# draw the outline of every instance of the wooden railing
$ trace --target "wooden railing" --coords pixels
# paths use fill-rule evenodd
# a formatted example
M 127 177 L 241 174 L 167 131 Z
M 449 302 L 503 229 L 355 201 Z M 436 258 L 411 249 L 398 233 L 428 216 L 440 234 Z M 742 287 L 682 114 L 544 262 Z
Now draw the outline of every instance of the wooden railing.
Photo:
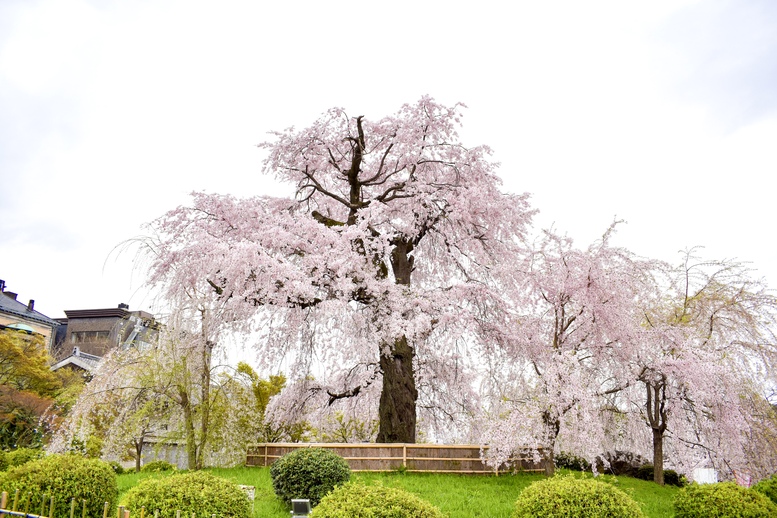
M 332 451 L 345 459 L 353 471 L 387 471 L 400 470 L 411 472 L 489 474 L 515 470 L 534 472 L 544 471 L 542 467 L 534 462 L 528 455 L 510 459 L 510 465 L 504 465 L 496 468 L 486 465 L 481 458 L 481 450 L 487 450 L 488 446 L 470 445 L 450 445 L 395 443 L 262 443 L 248 446 L 246 466 L 269 466 L 278 458 L 296 449 L 314 447 L 325 448 Z

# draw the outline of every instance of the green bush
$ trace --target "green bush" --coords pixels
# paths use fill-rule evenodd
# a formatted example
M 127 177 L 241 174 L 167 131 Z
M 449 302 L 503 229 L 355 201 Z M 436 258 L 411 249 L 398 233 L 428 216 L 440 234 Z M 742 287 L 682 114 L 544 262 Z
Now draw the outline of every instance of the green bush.
M 560 452 L 554 457 L 555 467 L 579 471 L 587 471 L 591 469 L 591 464 L 586 459 L 567 452 Z
M 41 449 L 23 448 L 22 448 L 6 452 L 5 457 L 7 465 L 6 469 L 19 466 L 33 460 L 37 460 L 45 456 L 45 452 Z
M 678 487 L 685 487 L 688 483 L 686 478 L 684 475 L 680 474 L 673 470 L 664 470 L 664 482 L 666 485 L 670 485 Z
M 7 458 L 6 453 L 5 451 L 0 450 L 0 472 L 1 472 L 5 471 L 8 467 L 8 462 Z
M 777 473 L 769 478 L 760 481 L 751 488 L 763 494 L 768 497 L 771 501 L 777 504 Z
M 176 515 L 177 510 L 181 510 L 181 516 L 191 516 L 193 512 L 198 516 L 210 516 L 214 514 L 220 517 L 251 518 L 251 504 L 245 494 L 235 483 L 205 472 L 198 471 L 175 474 L 162 478 L 146 478 L 125 494 L 124 503 L 133 516 L 138 516 L 142 507 L 146 507 L 146 516 L 152 516 L 155 511 L 159 509 L 159 516 L 171 517 Z
M 609 484 L 590 478 L 577 478 L 570 476 L 558 476 L 533 483 L 521 493 L 515 504 L 514 518 L 621 518 L 646 518 L 638 504 L 627 494 Z
M 642 480 L 650 481 L 654 481 L 654 468 L 653 464 L 644 464 L 638 468 L 635 474 L 634 473 L 634 477 Z
M 741 487 L 731 481 L 721 483 L 700 485 L 694 484 L 686 487 L 679 491 L 674 501 L 675 518 L 705 518 L 709 517 L 726 518 L 772 518 L 777 516 L 777 505 L 762 493 Z
M 648 460 L 641 456 L 632 452 L 616 450 L 611 452 L 607 452 L 602 455 L 597 464 L 597 468 L 599 471 L 615 475 L 622 475 L 635 477 L 638 470 L 643 465 L 648 463 Z M 605 460 L 607 461 L 608 467 L 605 468 Z
M 684 487 L 688 483 L 686 478 L 684 475 L 680 474 L 673 470 L 664 470 L 664 484 L 680 487 Z M 650 481 L 654 481 L 654 466 L 651 464 L 645 464 L 638 469 L 634 477 L 643 480 Z
M 274 491 L 279 497 L 288 503 L 292 499 L 309 499 L 312 505 L 317 505 L 320 500 L 337 485 L 349 481 L 351 472 L 347 462 L 342 458 L 329 450 L 321 448 L 302 448 L 285 455 L 273 463 L 270 470 Z
M 146 463 L 142 467 L 140 472 L 159 472 L 175 470 L 177 468 L 172 464 L 163 460 L 157 460 Z
M 86 511 L 88 516 L 102 516 L 105 502 L 109 503 L 111 507 L 115 506 L 118 495 L 116 475 L 108 464 L 97 459 L 89 459 L 71 454 L 66 455 L 50 455 L 9 469 L 0 480 L 3 490 L 11 494 L 18 488 L 21 502 L 25 502 L 30 494 L 30 509 L 40 509 L 43 495 L 47 495 L 47 499 L 54 497 L 54 515 L 60 517 L 69 516 L 71 499 L 75 498 L 80 511 L 82 508 L 82 500 L 86 500 Z
M 124 467 L 118 462 L 116 461 L 109 461 L 108 463 L 114 472 L 115 474 L 120 475 L 124 473 L 125 471 Z
M 339 486 L 323 497 L 311 514 L 311 518 L 444 518 L 443 513 L 433 505 L 404 490 L 376 485 L 370 486 L 350 482 Z

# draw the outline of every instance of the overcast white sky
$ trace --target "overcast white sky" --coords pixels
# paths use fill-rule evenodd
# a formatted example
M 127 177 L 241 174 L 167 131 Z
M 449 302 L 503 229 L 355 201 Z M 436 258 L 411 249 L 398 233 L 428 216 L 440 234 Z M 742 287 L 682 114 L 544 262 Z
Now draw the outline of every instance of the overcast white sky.
M 38 310 L 51 317 L 64 316 L 63 310 L 110 307 L 126 301 L 134 309 L 154 309 L 142 289 L 143 271 L 132 271 L 132 255 L 110 255 L 116 245 L 142 233 L 141 225 L 184 202 L 193 190 L 244 195 L 284 192 L 259 173 L 264 152 L 255 147 L 272 130 L 308 125 L 329 107 L 342 106 L 353 114 L 377 119 L 426 94 L 448 104 L 461 101 L 468 105 L 462 133 L 465 145 L 488 144 L 495 150 L 507 191 L 532 193 L 538 224 L 568 232 L 582 246 L 599 236 L 615 217 L 626 219 L 617 241 L 642 255 L 675 261 L 679 249 L 702 244 L 708 257 L 745 259 L 777 288 L 777 246 L 774 241 L 773 180 L 777 171 L 777 2 L 769 0 L 650 1 L 393 1 L 389 2 L 136 0 L 130 1 L 0 0 L 0 276 L 24 303 L 32 297 Z

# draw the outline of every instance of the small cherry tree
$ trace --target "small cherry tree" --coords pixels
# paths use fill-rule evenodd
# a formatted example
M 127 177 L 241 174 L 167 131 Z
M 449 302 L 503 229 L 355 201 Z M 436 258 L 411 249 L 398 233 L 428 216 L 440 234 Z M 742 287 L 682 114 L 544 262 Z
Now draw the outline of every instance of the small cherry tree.
M 706 460 L 722 471 L 744 470 L 752 458 L 748 445 L 757 430 L 764 428 L 764 422 L 758 422 L 759 393 L 774 385 L 777 365 L 777 338 L 774 333 L 777 316 L 777 299 L 743 264 L 733 261 L 703 261 L 691 250 L 684 253 L 683 261 L 678 267 L 665 270 L 666 280 L 658 285 L 664 296 L 645 308 L 643 329 L 630 358 L 634 383 L 624 394 L 639 411 L 642 423 L 647 424 L 651 434 L 655 482 L 663 484 L 664 457 L 672 458 L 674 465 L 691 467 Z M 668 435 L 673 440 L 668 452 L 665 440 Z
M 255 412 L 251 402 L 240 407 L 238 403 L 254 396 L 249 386 L 236 387 L 229 377 L 213 375 L 223 367 L 213 363 L 213 353 L 217 346 L 218 336 L 211 324 L 211 316 L 218 311 L 218 307 L 206 305 L 206 298 L 197 298 L 190 291 L 185 301 L 180 299 L 176 312 L 166 318 L 156 343 L 115 349 L 103 359 L 99 368 L 78 399 L 66 421 L 48 448 L 52 451 L 68 451 L 76 444 L 99 444 L 100 448 L 95 454 L 123 457 L 129 452 L 139 469 L 143 444 L 152 438 L 158 442 L 184 444 L 189 469 L 201 469 L 208 463 L 215 464 L 232 463 L 236 456 L 243 458 L 245 441 L 221 441 L 226 437 L 242 437 L 243 423 L 240 418 Z M 237 452 L 224 446 L 234 445 Z
M 492 386 L 492 407 L 483 429 L 487 430 L 485 441 L 491 444 L 492 463 L 499 466 L 515 449 L 539 447 L 546 474 L 554 473 L 554 453 L 560 442 L 569 450 L 584 455 L 595 465 L 596 456 L 607 450 L 608 396 L 618 392 L 628 384 L 627 362 L 639 324 L 638 302 L 650 284 L 649 272 L 652 263 L 640 260 L 624 249 L 612 246 L 610 242 L 614 229 L 614 224 L 601 239 L 585 249 L 575 248 L 570 239 L 546 231 L 527 262 L 524 291 L 511 325 L 512 334 L 505 350 L 505 364 Z
M 264 172 L 295 187 L 295 197 L 286 199 L 263 196 L 243 199 L 220 195 L 194 194 L 192 206 L 175 209 L 153 223 L 151 282 L 165 287 L 166 296 L 176 299 L 182 291 L 211 289 L 223 306 L 222 323 L 263 333 L 260 347 L 263 357 L 277 359 L 297 353 L 290 369 L 307 377 L 313 361 L 326 367 L 320 383 L 336 382 L 325 390 L 333 398 L 356 397 L 373 383 L 380 383 L 378 442 L 415 442 L 419 396 L 431 413 L 443 404 L 432 394 L 419 394 L 419 388 L 449 386 L 466 399 L 472 394 L 465 371 L 469 357 L 487 354 L 503 322 L 503 307 L 510 305 L 509 265 L 524 254 L 522 240 L 532 213 L 526 197 L 504 194 L 487 146 L 464 147 L 457 134 L 462 106 L 445 107 L 424 96 L 418 103 L 403 106 L 397 114 L 376 121 L 333 108 L 308 128 L 275 133 L 272 141 L 261 145 L 268 152 Z
M 61 453 L 81 448 L 90 455 L 118 458 L 133 458 L 136 470 L 140 471 L 143 443 L 151 434 L 159 429 L 160 424 L 169 422 L 170 416 L 169 407 L 161 401 L 155 387 L 148 383 L 148 373 L 157 372 L 148 351 L 139 351 L 134 347 L 128 350 L 115 349 L 103 358 L 100 365 L 82 391 L 65 420 L 61 423 L 48 447 L 50 452 Z

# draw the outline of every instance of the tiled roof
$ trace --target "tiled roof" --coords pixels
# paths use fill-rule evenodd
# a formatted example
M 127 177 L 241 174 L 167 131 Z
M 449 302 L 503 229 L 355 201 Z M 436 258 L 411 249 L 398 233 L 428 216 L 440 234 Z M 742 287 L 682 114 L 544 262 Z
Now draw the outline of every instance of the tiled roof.
M 82 352 L 76 347 L 71 355 L 52 365 L 51 370 L 55 371 L 67 365 L 75 365 L 89 372 L 94 372 L 98 366 L 102 358 L 98 356 L 89 354 Z
M 35 310 L 30 310 L 28 305 L 20 302 L 2 292 L 0 295 L 0 312 L 13 315 L 37 322 L 51 327 L 55 329 L 60 324 L 55 320 L 50 318 Z

